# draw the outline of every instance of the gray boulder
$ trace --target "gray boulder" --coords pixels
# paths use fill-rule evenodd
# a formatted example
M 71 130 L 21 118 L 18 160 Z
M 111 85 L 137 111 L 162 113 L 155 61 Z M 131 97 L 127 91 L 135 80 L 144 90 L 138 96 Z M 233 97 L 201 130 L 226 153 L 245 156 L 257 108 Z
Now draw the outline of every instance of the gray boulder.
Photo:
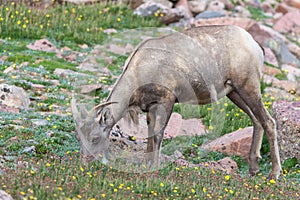
M 273 107 L 273 115 L 275 119 L 277 124 L 279 149 L 281 158 L 283 161 L 290 158 L 296 158 L 300 163 L 300 102 L 296 102 L 283 100 L 281 101 L 274 102 Z
M 195 20 L 202 19 L 216 18 L 221 17 L 226 17 L 226 14 L 222 11 L 205 11 L 199 14 L 195 17 Z
M 27 110 L 28 109 L 30 104 L 30 100 L 28 95 L 23 88 L 12 85 L 2 84 L 0 84 L 0 104 L 10 107 L 18 108 Z
M 13 200 L 13 199 L 9 194 L 2 190 L 0 190 L 0 200 Z

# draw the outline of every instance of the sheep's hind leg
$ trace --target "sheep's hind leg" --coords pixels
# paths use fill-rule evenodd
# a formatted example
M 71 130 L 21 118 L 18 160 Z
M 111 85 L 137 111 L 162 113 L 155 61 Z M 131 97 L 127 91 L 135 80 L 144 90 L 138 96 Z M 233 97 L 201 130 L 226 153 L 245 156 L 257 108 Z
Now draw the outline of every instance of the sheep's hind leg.
M 234 87 L 237 89 L 235 90 L 247 105 L 257 120 L 259 121 L 267 135 L 268 140 L 270 145 L 270 151 L 272 163 L 272 170 L 270 174 L 269 175 L 269 179 L 273 179 L 276 180 L 280 174 L 281 170 L 281 166 L 278 146 L 276 125 L 274 120 L 268 112 L 264 106 L 261 95 L 260 90 L 259 83 L 256 82 L 252 80 L 251 82 L 250 79 L 247 83 L 240 87 Z
M 261 158 L 260 151 L 262 142 L 263 134 L 263 128 L 250 109 L 244 101 L 239 95 L 239 94 L 234 91 L 227 95 L 230 100 L 234 103 L 241 109 L 250 117 L 253 122 L 253 137 L 249 158 L 249 172 L 251 176 L 252 176 L 256 175 L 259 171 L 259 162 Z

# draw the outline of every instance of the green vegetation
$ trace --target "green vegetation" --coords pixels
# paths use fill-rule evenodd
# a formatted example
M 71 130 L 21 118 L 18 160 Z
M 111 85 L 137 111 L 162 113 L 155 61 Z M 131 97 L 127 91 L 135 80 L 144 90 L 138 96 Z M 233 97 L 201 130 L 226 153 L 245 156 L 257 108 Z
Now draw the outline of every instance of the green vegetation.
M 44 37 L 48 37 L 60 42 L 71 41 L 80 44 L 95 44 L 100 43 L 106 39 L 108 35 L 103 31 L 109 28 L 120 29 L 129 28 L 127 29 L 142 27 L 154 27 L 160 25 L 160 21 L 153 18 L 146 18 L 133 15 L 132 10 L 125 6 L 120 5 L 116 6 L 112 4 L 97 4 L 76 6 L 76 5 L 70 5 L 56 6 L 45 10 L 43 9 L 33 9 L 29 7 L 14 3 L 9 3 L 0 5 L 0 28 L 1 38 L 14 39 L 39 39 Z
M 283 164 L 284 170 L 281 180 L 277 182 L 267 180 L 266 176 L 271 168 L 267 142 L 265 137 L 262 149 L 261 173 L 256 177 L 248 178 L 248 164 L 239 157 L 231 157 L 239 164 L 239 172 L 230 175 L 205 167 L 187 167 L 171 164 L 152 173 L 130 173 L 122 172 L 96 162 L 84 167 L 79 160 L 79 145 L 75 135 L 75 126 L 69 105 L 73 89 L 77 89 L 74 82 L 82 80 L 89 84 L 101 84 L 103 87 L 95 92 L 97 103 L 108 95 L 110 86 L 115 82 L 116 78 L 121 72 L 127 56 L 105 52 L 106 56 L 112 56 L 111 62 L 106 63 L 100 59 L 96 61 L 99 65 L 104 65 L 112 74 L 97 76 L 90 72 L 81 70 L 77 67 L 90 52 L 93 46 L 107 42 L 108 36 L 103 30 L 115 27 L 119 33 L 124 29 L 129 28 L 161 26 L 158 18 L 144 18 L 135 16 L 129 8 L 123 5 L 97 4 L 81 6 L 69 5 L 57 5 L 46 10 L 34 8 L 14 3 L 0 5 L 0 81 L 4 79 L 5 83 L 22 87 L 30 95 L 31 105 L 29 110 L 16 113 L 0 112 L 0 190 L 4 190 L 16 199 L 183 199 L 299 199 L 300 170 L 295 159 L 288 160 Z M 199 146 L 218 136 L 252 125 L 249 117 L 226 98 L 218 103 L 198 107 L 178 104 L 173 110 L 182 114 L 184 118 L 198 117 L 203 119 L 203 123 L 208 127 L 208 135 L 193 137 L 179 137 L 163 142 L 163 153 L 171 155 L 176 149 L 182 152 L 187 160 L 195 164 L 205 161 L 219 160 L 227 155 L 200 150 Z M 59 50 L 66 46 L 82 55 L 70 62 L 56 56 L 56 52 L 31 51 L 25 46 L 40 38 L 48 38 Z M 56 68 L 71 70 L 80 74 L 83 78 L 76 74 L 65 76 L 54 74 Z M 270 112 L 274 98 L 264 93 L 263 99 Z M 87 49 L 80 48 L 79 44 L 89 44 Z M 132 42 L 137 45 L 138 40 Z M 1 163 L 4 156 L 5 162 Z
M 102 165 L 98 163 L 94 163 L 88 166 L 83 166 L 79 163 L 78 153 L 72 153 L 68 152 L 62 157 L 57 157 L 41 159 L 37 160 L 33 159 L 28 167 L 9 170 L 5 171 L 4 180 L 6 181 L 0 183 L 0 188 L 10 192 L 15 197 L 29 199 L 129 199 L 133 198 L 138 199 L 236 199 L 297 199 L 299 186 L 295 179 L 291 179 L 279 182 L 269 181 L 261 174 L 255 178 L 243 177 L 233 174 L 229 175 L 206 167 L 194 167 L 190 168 L 183 166 L 170 165 L 156 172 L 140 174 L 121 172 L 107 166 Z
M 262 10 L 262 9 L 256 7 L 248 6 L 248 8 L 247 8 L 250 12 L 251 14 L 251 18 L 257 21 L 258 21 L 269 18 L 271 17 L 267 16 L 266 16 Z

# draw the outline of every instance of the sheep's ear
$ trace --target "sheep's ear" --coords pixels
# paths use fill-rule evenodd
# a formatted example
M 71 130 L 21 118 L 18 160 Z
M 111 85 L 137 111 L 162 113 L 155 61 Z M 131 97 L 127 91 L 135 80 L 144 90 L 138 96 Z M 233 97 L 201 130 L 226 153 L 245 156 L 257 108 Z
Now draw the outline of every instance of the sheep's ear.
M 73 98 L 71 101 L 71 108 L 75 122 L 77 123 L 75 124 L 80 124 L 82 123 L 82 119 L 76 106 L 76 99 Z

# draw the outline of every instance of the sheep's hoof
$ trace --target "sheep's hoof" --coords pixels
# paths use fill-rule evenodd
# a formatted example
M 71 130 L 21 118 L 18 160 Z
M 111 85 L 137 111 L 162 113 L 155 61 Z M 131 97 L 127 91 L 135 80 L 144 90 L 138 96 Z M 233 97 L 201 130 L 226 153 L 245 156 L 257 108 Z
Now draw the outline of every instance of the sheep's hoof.
M 280 174 L 271 172 L 268 177 L 268 180 L 272 180 L 277 181 L 278 179 Z
M 256 176 L 259 172 L 259 170 L 250 170 L 249 172 L 251 177 Z

